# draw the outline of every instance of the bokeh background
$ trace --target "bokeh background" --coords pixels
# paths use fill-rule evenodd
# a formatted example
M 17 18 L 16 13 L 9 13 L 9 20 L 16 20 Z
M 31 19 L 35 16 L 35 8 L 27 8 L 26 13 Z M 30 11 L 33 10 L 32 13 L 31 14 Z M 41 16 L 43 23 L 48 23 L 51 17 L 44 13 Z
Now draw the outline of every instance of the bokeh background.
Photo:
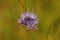
M 60 40 L 60 0 L 0 0 L 0 40 Z M 26 11 L 29 7 L 29 11 L 31 12 L 33 8 L 33 12 L 37 15 L 38 15 L 39 23 L 37 27 L 40 28 L 38 30 L 34 31 L 32 30 L 26 31 L 24 27 L 22 27 L 24 26 L 17 23 L 17 19 L 20 18 L 20 14 L 24 13 L 22 12 L 26 12 Z

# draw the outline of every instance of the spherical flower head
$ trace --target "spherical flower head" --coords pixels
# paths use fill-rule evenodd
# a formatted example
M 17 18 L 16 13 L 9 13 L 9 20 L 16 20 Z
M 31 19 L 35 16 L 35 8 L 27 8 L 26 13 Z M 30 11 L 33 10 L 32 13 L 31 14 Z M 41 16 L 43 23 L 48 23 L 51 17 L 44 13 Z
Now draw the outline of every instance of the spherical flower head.
M 18 23 L 23 24 L 26 28 L 26 30 L 30 30 L 30 29 L 34 30 L 38 28 L 36 28 L 38 24 L 37 14 L 36 16 L 33 12 L 25 12 L 27 13 L 22 13 L 21 16 L 22 17 L 18 19 Z

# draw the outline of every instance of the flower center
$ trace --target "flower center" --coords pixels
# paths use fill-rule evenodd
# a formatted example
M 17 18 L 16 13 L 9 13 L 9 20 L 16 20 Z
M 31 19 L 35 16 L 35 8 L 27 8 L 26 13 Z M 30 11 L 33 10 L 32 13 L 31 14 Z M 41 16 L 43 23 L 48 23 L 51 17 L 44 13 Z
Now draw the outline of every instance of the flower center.
M 27 17 L 23 20 L 27 21 L 31 21 L 31 18 L 29 17 Z

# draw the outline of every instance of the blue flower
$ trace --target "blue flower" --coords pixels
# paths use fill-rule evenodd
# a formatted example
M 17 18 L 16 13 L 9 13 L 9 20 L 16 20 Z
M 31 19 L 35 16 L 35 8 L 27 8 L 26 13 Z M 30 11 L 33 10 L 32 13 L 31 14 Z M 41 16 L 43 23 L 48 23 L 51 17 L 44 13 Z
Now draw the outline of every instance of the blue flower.
M 22 17 L 18 19 L 18 23 L 23 24 L 26 28 L 26 30 L 30 30 L 30 29 L 34 30 L 38 28 L 36 28 L 38 24 L 38 20 L 37 15 L 36 15 L 32 12 L 25 12 L 27 13 L 22 13 L 21 16 Z

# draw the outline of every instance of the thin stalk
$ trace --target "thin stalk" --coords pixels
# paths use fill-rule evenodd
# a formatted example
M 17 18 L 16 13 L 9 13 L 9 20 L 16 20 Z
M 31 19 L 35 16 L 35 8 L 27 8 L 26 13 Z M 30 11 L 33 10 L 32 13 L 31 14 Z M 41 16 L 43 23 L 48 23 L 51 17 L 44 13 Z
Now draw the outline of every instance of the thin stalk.
M 48 36 L 50 32 L 52 26 L 50 24 L 50 28 L 49 26 L 48 31 L 46 36 L 46 40 L 48 40 Z

